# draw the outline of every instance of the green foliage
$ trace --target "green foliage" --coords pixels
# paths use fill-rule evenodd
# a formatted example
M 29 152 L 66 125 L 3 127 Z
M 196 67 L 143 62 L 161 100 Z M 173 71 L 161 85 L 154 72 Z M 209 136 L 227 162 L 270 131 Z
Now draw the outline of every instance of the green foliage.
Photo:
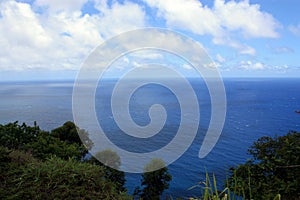
M 9 158 L 9 154 L 10 152 L 7 148 L 0 146 L 0 169 L 3 170 L 7 163 L 8 163 L 12 160 Z
M 13 193 L 12 189 L 16 186 L 12 181 L 13 179 L 17 179 L 22 173 L 23 172 L 19 169 L 28 163 L 32 163 L 37 161 L 30 153 L 17 150 L 8 150 L 7 148 L 0 146 L 0 162 L 1 160 L 0 167 L 0 199 L 6 199 Z
M 101 151 L 96 154 L 95 157 L 103 163 L 104 165 L 114 167 L 112 168 L 119 169 L 120 165 L 121 165 L 121 161 L 119 155 L 115 152 L 109 149 L 103 151 Z
M 18 124 L 18 120 L 17 122 L 6 124 L 8 125 L 0 125 L 0 145 L 1 145 L 10 149 L 23 149 L 25 145 L 29 143 L 34 141 L 41 130 L 40 129 L 35 122 L 33 127 L 28 126 L 24 123 L 21 125 Z
M 55 129 L 51 131 L 51 136 L 52 136 L 59 139 L 59 140 L 64 142 L 70 145 L 78 146 L 78 150 L 81 151 L 81 157 L 83 158 L 93 146 L 93 142 L 90 140 L 88 132 L 76 126 L 73 122 L 69 121 L 66 121 L 62 126 Z
M 189 198 L 192 200 L 229 200 L 230 198 L 230 190 L 227 188 L 226 187 L 223 191 L 219 191 L 217 188 L 217 182 L 214 174 L 212 177 L 212 180 L 209 176 L 208 172 L 206 172 L 206 174 L 205 181 L 201 182 L 200 182 L 196 185 L 188 189 L 191 190 L 195 188 L 200 188 L 202 195 L 201 197 L 197 198 Z
M 18 166 L 22 166 L 29 163 L 34 162 L 36 162 L 37 161 L 31 153 L 18 150 L 11 150 L 9 154 L 9 157 L 11 164 L 16 165 L 13 167 Z
M 84 145 L 81 142 L 80 138 L 77 133 L 77 128 L 73 122 L 67 122 L 62 126 L 55 129 L 50 133 L 42 130 L 34 123 L 33 127 L 29 126 L 24 123 L 20 125 L 16 122 L 4 125 L 0 125 L 0 145 L 1 145 L 10 149 L 17 149 L 30 152 L 37 158 L 41 159 L 45 159 L 50 157 L 54 155 L 64 159 L 72 158 L 80 160 L 85 156 L 88 151 Z M 93 143 L 88 139 L 88 134 L 86 131 L 78 129 L 83 138 L 87 138 L 84 140 L 89 146 L 90 149 Z
M 217 184 L 216 179 L 214 174 L 213 177 L 213 184 L 207 172 L 206 174 L 206 181 L 204 182 L 203 183 L 205 187 L 204 188 L 204 192 L 203 199 L 206 200 L 226 200 L 228 196 L 228 192 L 229 193 L 231 192 L 226 187 L 223 191 L 219 192 L 217 188 Z
M 102 166 L 96 165 L 93 163 L 84 162 L 83 157 L 88 151 L 81 142 L 80 137 L 91 147 L 93 143 L 89 140 L 87 131 L 80 130 L 71 122 L 67 122 L 62 126 L 52 131 L 51 133 L 40 130 L 36 123 L 31 127 L 24 124 L 20 125 L 16 122 L 0 126 L 0 199 L 43 199 L 41 198 L 51 199 L 128 199 L 124 185 L 125 181 L 124 173 Z M 115 164 L 120 163 L 120 159 L 118 155 L 114 156 L 110 153 L 108 157 L 113 158 Z M 79 130 L 80 138 L 77 134 L 77 128 Z
M 99 152 L 95 155 L 96 156 L 91 158 L 88 162 L 101 166 L 105 169 L 105 173 L 104 177 L 109 180 L 116 184 L 117 188 L 118 191 L 125 192 L 127 191 L 125 187 L 125 181 L 126 183 L 125 176 L 125 172 L 121 171 L 118 170 L 121 164 L 121 162 L 120 158 L 117 153 L 111 150 L 105 150 L 100 152 Z M 108 167 L 111 166 L 115 168 Z
M 1 198 L 1 194 L 5 192 L 5 190 L 4 186 L 7 179 L 7 173 L 9 170 L 9 163 L 11 162 L 11 158 L 9 156 L 10 152 L 7 148 L 0 146 L 0 200 Z
M 0 199 L 66 199 L 127 199 L 124 172 L 118 171 L 121 163 L 120 157 L 114 151 L 108 150 L 97 153 L 96 157 L 105 164 L 92 157 L 88 162 L 82 159 L 93 144 L 86 131 L 78 129 L 73 122 L 67 122 L 62 126 L 55 129 L 49 133 L 42 130 L 35 123 L 32 127 L 25 124 L 20 125 L 16 122 L 0 126 Z M 262 137 L 250 147 L 249 153 L 253 157 L 242 165 L 231 169 L 231 173 L 224 190 L 218 191 L 215 177 L 210 178 L 206 173 L 206 180 L 199 184 L 204 196 L 196 199 L 211 200 L 234 199 L 254 199 L 293 200 L 300 199 L 300 133 L 291 132 L 284 136 L 278 137 Z M 145 168 L 141 183 L 142 189 L 137 189 L 135 193 L 145 200 L 159 199 L 165 189 L 169 189 L 169 183 L 172 178 L 162 160 L 154 158 Z M 107 167 L 106 165 L 113 166 L 113 168 Z
M 104 170 L 102 167 L 81 162 L 71 159 L 65 160 L 55 157 L 53 157 L 44 162 L 31 162 L 18 168 L 19 172 L 17 177 L 16 175 L 10 177 L 9 184 L 13 184 L 13 187 L 7 187 L 8 192 L 2 198 L 9 199 L 124 199 L 129 198 L 124 194 L 120 194 L 115 188 L 114 184 L 104 179 Z
M 54 137 L 58 138 L 62 141 L 64 141 L 68 143 L 69 144 L 73 144 L 75 143 L 79 145 L 84 144 L 86 148 L 86 149 L 90 150 L 93 145 L 93 143 L 89 138 L 88 132 L 84 130 L 77 127 L 73 122 L 69 121 L 68 121 L 64 123 L 63 126 L 57 128 L 51 131 L 51 135 Z
M 85 150 L 83 146 L 76 143 L 68 144 L 68 143 L 57 138 L 51 136 L 49 133 L 45 132 L 40 132 L 35 141 L 27 144 L 26 146 L 26 150 L 29 150 L 35 157 L 43 160 L 50 157 L 55 155 L 56 156 L 64 159 L 73 158 L 79 160 L 83 159 L 82 158 L 85 154 Z
M 212 177 L 209 176 L 208 172 L 206 172 L 206 174 L 205 181 L 201 182 L 200 182 L 196 185 L 190 188 L 190 190 L 196 188 L 200 188 L 202 195 L 201 197 L 193 198 L 189 198 L 189 200 L 245 200 L 250 199 L 245 196 L 244 188 L 240 187 L 236 184 L 232 188 L 226 187 L 222 191 L 218 190 L 217 186 L 217 182 L 216 178 L 213 173 Z M 279 194 L 275 194 L 273 200 L 281 200 L 281 195 Z M 235 175 L 232 180 L 237 181 L 237 177 Z M 227 182 L 227 187 L 228 185 L 228 180 Z M 260 199 L 258 200 L 262 199 L 264 198 L 258 198 Z
M 269 137 L 261 137 L 249 150 L 249 154 L 254 157 L 242 165 L 239 165 L 236 169 L 232 168 L 232 173 L 229 179 L 229 185 L 233 188 L 243 188 L 245 199 L 274 199 L 278 193 L 281 195 L 282 199 L 286 200 L 300 199 L 300 189 L 299 191 L 300 181 L 300 133 L 294 132 L 289 132 L 287 135 L 273 138 Z
M 157 199 L 159 200 L 164 190 L 169 188 L 169 183 L 172 179 L 172 177 L 169 173 L 167 167 L 165 167 L 165 164 L 163 160 L 159 159 L 153 159 L 150 163 L 145 166 L 145 172 L 142 176 L 142 180 L 141 185 L 145 187 L 141 190 L 141 195 L 140 195 L 143 200 L 147 200 L 149 199 L 153 200 Z M 136 193 L 140 192 L 138 190 L 140 189 L 136 189 L 135 193 Z M 154 169 L 158 169 L 155 171 L 150 171 Z

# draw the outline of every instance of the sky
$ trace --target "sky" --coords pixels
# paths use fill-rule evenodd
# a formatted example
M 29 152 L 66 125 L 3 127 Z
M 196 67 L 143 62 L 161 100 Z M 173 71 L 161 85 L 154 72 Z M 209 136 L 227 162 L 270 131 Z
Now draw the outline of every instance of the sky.
M 150 27 L 166 28 L 183 34 L 202 44 L 223 77 L 300 77 L 300 0 L 294 0 L 197 0 L 64 0 L 0 0 L 0 81 L 19 80 L 25 80 L 74 79 L 84 61 L 93 50 L 107 40 L 117 35 L 134 29 Z M 189 70 L 190 66 L 184 69 Z

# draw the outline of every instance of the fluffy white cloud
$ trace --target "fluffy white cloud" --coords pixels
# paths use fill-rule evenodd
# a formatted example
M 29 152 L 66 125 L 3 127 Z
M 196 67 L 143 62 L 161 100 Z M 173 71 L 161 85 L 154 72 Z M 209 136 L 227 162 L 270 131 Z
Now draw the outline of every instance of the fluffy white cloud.
M 266 68 L 265 64 L 261 63 L 262 62 L 257 62 L 253 63 L 252 61 L 241 61 L 240 66 L 238 66 L 242 69 L 247 70 L 264 70 Z
M 260 6 L 257 4 L 252 5 L 246 0 L 238 2 L 232 1 L 225 3 L 225 0 L 215 0 L 213 11 L 217 18 L 220 19 L 220 26 L 221 26 L 230 31 L 241 31 L 245 37 L 266 37 L 275 38 L 279 36 L 276 30 L 279 26 L 277 21 L 269 14 L 260 10 Z
M 80 9 L 87 0 L 68 0 L 64 1 L 52 0 L 37 0 L 32 4 L 18 2 L 14 0 L 8 1 L 1 1 L 0 6 L 0 70 L 48 69 L 78 69 L 84 60 L 94 48 L 100 44 L 105 39 L 119 33 L 135 28 L 144 26 L 145 20 L 145 14 L 142 8 L 136 4 L 128 2 L 121 4 L 115 1 L 109 8 L 105 0 L 101 6 L 97 4 L 100 13 L 92 15 L 88 14 L 83 15 Z
M 158 0 L 144 0 L 148 5 L 158 9 L 158 16 L 163 17 L 166 21 L 167 27 L 177 28 L 183 30 L 187 30 L 199 35 L 208 34 L 213 36 L 213 42 L 216 44 L 227 45 L 236 49 L 242 54 L 248 54 L 252 55 L 255 54 L 255 50 L 249 46 L 236 41 L 233 36 L 233 34 L 237 35 L 246 39 L 251 38 L 259 38 L 264 37 L 271 38 L 275 38 L 280 35 L 275 31 L 279 26 L 278 22 L 269 14 L 260 10 L 259 5 L 252 5 L 246 0 L 238 2 L 232 1 L 226 2 L 223 0 L 215 0 L 214 6 L 211 8 L 202 5 L 200 1 L 194 0 L 166 0 L 162 1 Z
M 286 65 L 276 65 L 278 66 L 273 66 L 273 70 L 280 72 L 285 72 L 290 68 Z
M 142 4 L 127 0 L 120 2 L 116 1 L 98 0 L 36 0 L 26 4 L 16 0 L 1 0 L 0 5 L 0 70 L 45 69 L 78 69 L 80 65 L 93 49 L 106 39 L 128 30 L 145 27 L 147 19 L 151 23 L 155 18 L 146 14 L 151 14 L 157 9 L 158 17 L 163 18 L 168 27 L 184 30 L 199 35 L 211 35 L 215 44 L 228 46 L 234 48 L 241 54 L 255 55 L 256 50 L 244 42 L 249 38 L 259 38 L 264 37 L 273 38 L 278 37 L 277 29 L 279 25 L 271 15 L 262 11 L 258 5 L 252 5 L 246 0 L 237 2 L 233 1 L 215 0 L 213 7 L 209 8 L 197 0 L 144 0 L 153 10 L 147 13 Z M 95 3 L 95 9 L 100 12 L 96 14 L 85 14 L 80 11 L 86 2 Z M 290 31 L 296 34 L 300 32 L 300 25 L 288 27 Z M 167 36 L 159 38 L 151 38 L 155 42 L 163 41 L 171 38 Z M 176 48 L 182 48 L 175 38 L 171 43 Z M 219 54 L 216 59 L 218 63 L 225 62 Z M 250 64 L 258 69 L 263 68 L 256 63 Z M 139 36 L 136 40 L 143 40 L 143 36 Z M 251 68 L 249 63 L 247 68 Z
M 109 7 L 106 1 L 100 0 L 96 0 L 96 7 L 101 13 L 99 16 L 97 24 L 102 34 L 106 37 L 111 37 L 114 35 L 119 34 L 125 31 L 131 30 L 136 28 L 140 28 L 145 26 L 145 17 L 146 13 L 139 5 L 134 3 L 125 1 L 123 4 L 116 2 Z
M 22 3 L 17 3 L 13 1 L 5 1 L 0 4 L 2 17 L 0 19 L 0 23 L 1 31 L 0 31 L 2 43 L 10 43 L 20 46 L 35 47 L 40 48 L 48 46 L 52 42 L 50 37 L 40 23 L 39 18 L 38 20 L 38 15 L 33 12 L 28 4 Z M 3 37 L 8 36 L 10 37 Z
M 192 0 L 166 0 L 162 1 L 158 0 L 143 0 L 150 5 L 149 6 L 157 8 L 159 12 L 159 16 L 161 16 L 166 19 L 166 22 L 169 27 L 173 27 L 182 29 L 186 29 L 193 32 L 197 34 L 209 34 L 218 35 L 221 30 L 220 24 L 220 20 L 215 16 L 211 9 L 203 6 L 200 1 Z
M 225 35 L 221 36 L 217 36 L 214 38 L 213 39 L 213 43 L 215 44 L 222 45 L 226 45 L 235 49 L 239 52 L 239 54 L 255 55 L 256 54 L 256 50 L 253 47 L 249 46 L 248 45 L 237 41 Z
M 40 52 L 47 48 L 53 44 L 53 40 L 49 34 L 45 29 L 40 23 L 38 15 L 32 11 L 30 5 L 23 3 L 19 3 L 12 1 L 5 1 L 0 3 L 0 11 L 1 15 L 0 22 L 0 42 L 1 46 L 0 51 L 0 69 L 16 69 L 29 68 L 31 67 L 30 63 L 38 63 L 40 60 Z M 22 62 L 22 66 L 20 65 Z

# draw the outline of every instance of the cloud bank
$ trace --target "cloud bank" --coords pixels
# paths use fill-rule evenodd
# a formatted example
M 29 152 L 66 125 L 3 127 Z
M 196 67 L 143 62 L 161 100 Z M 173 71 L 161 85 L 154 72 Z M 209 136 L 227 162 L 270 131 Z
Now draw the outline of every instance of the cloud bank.
M 129 30 L 151 26 L 157 22 L 164 21 L 162 27 L 170 28 L 181 31 L 186 31 L 199 36 L 208 35 L 211 39 L 212 44 L 229 47 L 240 54 L 255 55 L 257 50 L 247 44 L 247 40 L 255 38 L 275 38 L 279 37 L 278 29 L 280 25 L 270 14 L 262 11 L 259 5 L 251 4 L 247 0 L 237 2 L 233 1 L 215 0 L 213 6 L 209 7 L 196 0 L 146 0 L 139 2 L 126 0 L 122 2 L 101 0 L 40 0 L 30 1 L 2 0 L 0 4 L 0 70 L 25 70 L 29 69 L 66 70 L 77 70 L 86 57 L 97 46 L 106 39 L 123 32 Z M 290 27 L 291 31 L 297 33 L 296 27 Z M 225 61 L 220 54 L 218 60 Z M 84 9 L 88 5 L 93 8 Z

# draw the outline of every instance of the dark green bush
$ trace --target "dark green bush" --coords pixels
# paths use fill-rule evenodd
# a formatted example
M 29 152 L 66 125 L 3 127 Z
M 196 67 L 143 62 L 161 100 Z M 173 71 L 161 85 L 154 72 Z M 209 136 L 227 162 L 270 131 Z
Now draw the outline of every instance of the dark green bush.
M 10 187 L 10 192 L 5 198 L 12 199 L 122 199 L 127 198 L 126 194 L 121 194 L 116 190 L 116 186 L 111 182 L 104 179 L 104 170 L 102 167 L 85 163 L 79 162 L 73 159 L 65 160 L 55 157 L 53 157 L 44 162 L 32 162 L 19 168 L 20 176 L 13 176 L 11 181 L 14 185 L 14 187 Z
M 300 132 L 290 132 L 286 135 L 272 138 L 273 137 L 262 137 L 249 148 L 249 153 L 253 157 L 244 164 L 240 165 L 236 168 L 232 168 L 233 172 L 229 180 L 231 187 L 239 188 L 243 188 L 247 197 L 254 199 L 273 199 L 277 194 L 281 195 L 282 199 L 291 200 L 296 200 L 300 199 Z

